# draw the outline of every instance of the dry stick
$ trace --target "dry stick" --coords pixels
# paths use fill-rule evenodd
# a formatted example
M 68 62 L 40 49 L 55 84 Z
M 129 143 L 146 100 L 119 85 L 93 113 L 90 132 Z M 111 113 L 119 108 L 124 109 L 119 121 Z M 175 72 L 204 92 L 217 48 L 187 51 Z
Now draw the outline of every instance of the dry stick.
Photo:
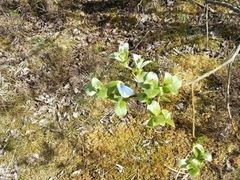
M 184 86 L 188 86 L 189 85 L 194 84 L 211 75 L 212 74 L 213 74 L 220 69 L 229 64 L 233 62 L 238 54 L 240 50 L 240 44 L 239 44 L 236 49 L 235 51 L 229 60 L 228 60 L 224 63 L 219 66 L 218 66 L 214 69 L 206 73 L 194 80 L 185 84 L 184 85 Z
M 194 96 L 193 85 L 203 79 L 209 76 L 217 71 L 221 68 L 229 64 L 232 64 L 233 60 L 234 61 L 240 50 L 240 43 L 231 57 L 231 58 L 221 65 L 210 71 L 201 76 L 194 80 L 185 84 L 185 86 L 190 85 L 191 85 L 192 91 L 192 104 L 193 116 L 192 120 L 193 122 L 192 126 L 193 136 L 195 139 L 195 111 Z M 227 102 L 227 107 L 229 115 L 229 117 L 231 121 L 232 125 L 238 139 L 239 139 L 237 132 L 237 130 L 234 124 L 233 118 L 232 118 L 230 109 L 229 104 L 229 95 L 230 77 L 230 69 L 228 72 L 228 79 Z
M 231 74 L 231 70 L 232 64 L 231 62 L 228 66 L 228 75 L 227 88 L 226 95 L 227 107 L 230 120 L 231 118 L 232 120 L 232 116 L 230 110 L 230 104 L 229 106 L 230 102 L 230 86 Z
M 209 4 L 217 5 L 228 8 L 237 13 L 240 15 L 240 9 L 237 7 L 232 5 L 225 2 L 222 2 L 214 0 L 205 0 L 206 3 L 211 3 Z
M 194 139 L 195 137 L 195 121 L 196 123 L 195 116 L 195 101 L 194 97 L 195 99 L 194 94 L 194 87 L 193 89 L 194 84 L 191 84 L 191 88 L 192 100 L 192 134 Z
M 206 4 L 206 15 L 205 13 L 206 19 L 206 27 L 207 39 L 207 43 L 206 41 L 207 45 L 206 44 L 207 48 L 206 46 L 207 50 L 208 50 L 208 48 L 209 36 L 209 32 L 208 19 L 208 13 L 209 7 L 208 9 L 208 4 Z
M 150 31 L 151 30 L 148 30 L 139 42 L 134 48 L 134 50 L 140 45 L 143 40 L 147 35 Z
M 228 75 L 227 88 L 226 95 L 227 107 L 229 118 L 231 121 L 232 126 L 235 133 L 238 139 L 240 139 L 240 137 L 238 135 L 238 131 L 235 125 L 235 123 L 232 117 L 230 106 L 230 92 L 229 94 L 230 88 L 231 74 L 231 70 L 232 64 L 231 62 L 228 66 Z
M 198 2 L 194 0 L 191 1 L 197 4 L 197 5 L 203 8 L 205 8 L 205 5 Z M 209 11 L 213 13 L 216 11 L 214 10 L 210 7 L 208 7 Z

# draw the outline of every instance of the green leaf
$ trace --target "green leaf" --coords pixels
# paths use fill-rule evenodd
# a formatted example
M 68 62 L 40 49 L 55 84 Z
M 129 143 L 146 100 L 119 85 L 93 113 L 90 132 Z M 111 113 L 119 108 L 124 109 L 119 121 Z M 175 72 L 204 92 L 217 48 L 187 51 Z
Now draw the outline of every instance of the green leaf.
M 115 91 L 117 86 L 117 84 L 121 81 L 112 81 L 108 83 L 107 86 L 107 94 L 109 95 Z
M 168 110 L 164 109 L 162 109 L 161 113 L 163 114 L 166 119 L 171 119 L 171 114 Z
M 161 86 L 159 86 L 159 92 L 160 90 L 159 97 L 162 97 L 164 94 L 163 87 Z
M 189 169 L 188 171 L 190 175 L 190 176 L 195 177 L 199 176 L 200 172 L 200 169 L 198 168 L 196 169 Z
M 170 73 L 166 72 L 165 73 L 163 84 L 172 84 L 173 82 L 173 77 Z
M 175 123 L 174 122 L 171 118 L 171 114 L 168 110 L 164 109 L 163 108 L 161 113 L 164 115 L 165 120 L 165 124 L 166 123 L 172 126 L 173 127 L 175 127 Z
M 153 118 L 151 118 L 148 120 L 147 127 L 154 127 L 155 126 L 155 122 L 154 122 Z
M 158 116 L 161 112 L 160 106 L 158 102 L 154 100 L 151 102 L 152 103 L 147 105 L 147 110 L 148 110 L 153 114 L 156 116 Z
M 104 87 L 100 80 L 98 78 L 94 77 L 93 79 L 92 77 L 91 83 L 93 88 L 95 88 L 95 90 L 102 90 Z
M 163 100 L 165 102 L 170 102 L 172 101 L 168 98 L 164 96 L 161 96 L 161 100 Z
M 139 83 L 141 83 L 145 81 L 145 78 L 147 74 L 147 72 L 141 72 L 141 73 L 136 75 L 135 80 Z
M 178 89 L 181 87 L 182 83 L 182 81 L 176 76 L 172 76 L 170 73 L 166 72 L 165 75 L 163 83 L 163 89 L 164 93 L 178 94 L 176 93 L 178 93 Z
M 151 87 L 151 85 L 149 84 L 139 83 L 140 87 L 144 90 L 152 88 Z
M 148 64 L 153 62 L 149 60 L 147 61 L 145 61 L 143 62 L 141 68 L 142 66 L 142 68 L 146 66 Z
M 210 153 L 206 152 L 205 154 L 204 152 L 203 159 L 210 162 L 211 160 L 212 162 L 212 155 Z
M 87 95 L 92 96 L 94 96 L 97 92 L 94 87 L 93 87 L 91 83 L 90 82 L 87 86 L 85 91 Z
M 144 60 L 144 59 L 140 57 L 142 56 L 135 54 L 133 54 L 133 61 L 134 61 L 136 66 L 138 69 L 142 69 L 142 64 Z
M 102 98 L 107 98 L 108 97 L 107 93 L 107 89 L 106 88 L 101 90 L 97 93 L 96 92 L 96 96 Z
M 149 99 L 148 98 L 146 94 L 144 93 L 138 93 L 137 96 L 137 100 L 141 102 L 148 102 Z
M 147 124 L 148 127 L 152 127 L 160 125 L 163 126 L 165 126 L 166 122 L 164 115 L 160 114 L 162 115 L 155 116 L 151 118 L 150 119 Z
M 178 161 L 177 162 L 177 166 L 182 169 L 185 170 L 187 170 L 186 165 L 187 167 L 186 159 L 182 159 Z
M 188 163 L 187 168 L 190 169 L 196 169 L 200 168 L 203 164 L 202 162 L 197 159 L 189 159 L 191 160 L 187 160 L 187 165 Z
M 129 66 L 128 65 L 130 60 L 129 55 L 129 45 L 128 43 L 124 43 L 124 44 L 119 46 L 119 52 L 115 52 L 110 55 L 109 57 L 114 59 L 120 61 L 124 67 L 129 68 Z
M 118 101 L 121 96 L 117 95 L 112 93 L 113 94 L 108 95 L 108 97 L 111 101 L 115 102 L 119 102 Z
M 152 88 L 154 88 L 158 87 L 158 78 L 157 74 L 153 72 L 149 72 L 146 76 L 146 78 L 144 82 L 144 84 L 150 84 Z
M 160 115 L 153 117 L 154 123 L 155 121 L 155 126 L 159 125 L 164 126 L 165 126 L 165 117 L 163 115 Z
M 205 137 L 203 135 L 202 137 L 198 137 L 196 140 L 197 143 L 203 143 L 205 141 Z
M 129 44 L 127 43 L 125 43 L 119 46 L 119 52 L 123 52 L 122 51 L 126 53 L 130 52 L 129 51 Z
M 199 144 L 194 144 L 193 148 L 193 152 L 196 158 L 197 157 L 199 157 L 202 153 L 203 155 L 205 151 L 204 150 L 203 146 Z
M 121 118 L 125 116 L 126 116 L 127 112 L 126 102 L 120 99 L 115 105 L 115 112 L 117 115 L 118 116 Z
M 143 57 L 142 59 L 140 55 L 134 54 L 133 55 L 133 61 L 134 61 L 137 68 L 137 69 L 142 70 L 143 68 L 144 67 L 148 64 L 152 62 L 153 61 L 144 61 Z
M 143 92 L 149 97 L 147 98 L 153 98 L 157 96 L 160 92 L 159 89 L 155 88 L 153 89 L 147 89 Z
M 120 53 L 119 52 L 115 52 L 111 54 L 110 53 L 109 58 L 111 58 L 117 60 L 121 62 L 125 61 L 124 60 L 120 55 Z

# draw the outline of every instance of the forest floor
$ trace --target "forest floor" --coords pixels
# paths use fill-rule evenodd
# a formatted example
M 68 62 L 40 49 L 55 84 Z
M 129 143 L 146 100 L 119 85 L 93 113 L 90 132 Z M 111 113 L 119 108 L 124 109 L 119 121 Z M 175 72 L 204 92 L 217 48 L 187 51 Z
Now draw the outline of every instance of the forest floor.
M 0 0 L 0 116 L 0 179 L 87 179 L 154 179 L 158 180 L 179 179 L 184 177 L 171 169 L 179 170 L 176 164 L 177 160 L 184 158 L 190 153 L 194 142 L 198 138 L 204 139 L 202 146 L 214 156 L 212 162 L 207 162 L 196 179 L 223 180 L 240 179 L 240 141 L 238 132 L 240 128 L 240 86 L 239 55 L 231 66 L 230 107 L 233 119 L 230 119 L 226 103 L 228 68 L 225 67 L 195 84 L 191 87 L 186 84 L 228 60 L 240 39 L 240 19 L 238 15 L 226 8 L 211 5 L 207 18 L 203 0 L 196 1 L 188 0 L 181 1 L 145 0 L 120 1 L 114 0 L 103 1 L 59 0 L 54 1 L 48 0 Z M 118 66 L 108 55 L 118 50 L 118 46 L 125 42 L 129 43 L 131 53 L 142 55 L 146 59 L 155 62 L 146 68 L 162 76 L 165 71 L 176 75 L 183 81 L 183 85 L 177 95 L 171 98 L 172 102 L 164 105 L 172 113 L 176 128 L 160 126 L 151 129 L 142 124 L 148 116 L 145 107 L 137 103 L 130 102 L 128 115 L 124 118 L 119 118 L 114 114 L 112 102 L 87 96 L 84 89 L 94 76 L 106 83 L 111 80 L 129 80 L 129 74 Z M 192 128 L 193 114 L 196 121 L 195 129 L 196 139 L 192 137 Z M 240 7 L 239 0 L 228 0 L 233 6 Z M 206 21 L 208 21 L 209 37 L 207 41 Z M 195 100 L 195 111 L 192 106 L 192 100 Z

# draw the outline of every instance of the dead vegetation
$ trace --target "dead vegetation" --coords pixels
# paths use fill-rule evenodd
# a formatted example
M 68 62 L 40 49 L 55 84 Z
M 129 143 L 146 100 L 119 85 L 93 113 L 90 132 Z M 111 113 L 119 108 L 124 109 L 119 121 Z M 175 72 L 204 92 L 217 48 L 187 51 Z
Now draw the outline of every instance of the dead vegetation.
M 233 48 L 239 41 L 240 24 L 239 16 L 235 13 L 224 7 L 209 5 L 216 12 L 209 12 L 209 39 L 206 38 L 206 19 L 203 1 L 150 1 L 146 0 L 122 1 L 110 0 L 106 1 L 22 0 L 1 0 L 0 5 L 0 81 L 0 112 L 1 116 L 0 127 L 0 178 L 11 179 L 175 179 L 176 173 L 165 166 L 176 168 L 176 160 L 187 156 L 192 146 L 192 125 L 191 88 L 187 86 L 183 87 L 178 95 L 173 99 L 171 105 L 165 104 L 169 108 L 176 104 L 172 111 L 177 128 L 163 127 L 148 129 L 142 125 L 145 114 L 140 104 L 132 103 L 130 107 L 130 112 L 126 118 L 119 119 L 113 114 L 111 102 L 87 97 L 84 90 L 91 77 L 96 76 L 106 81 L 118 78 L 126 78 L 125 72 L 108 58 L 109 54 L 116 51 L 120 43 L 128 41 L 132 52 L 143 55 L 147 59 L 154 59 L 154 65 L 146 67 L 160 74 L 166 71 L 176 74 L 186 83 L 191 81 L 222 64 L 230 55 Z M 194 85 L 196 117 L 196 137 L 205 137 L 204 145 L 213 155 L 213 161 L 205 166 L 199 179 L 239 179 L 240 170 L 239 153 L 239 142 L 229 120 L 226 104 L 226 96 L 227 68 L 223 69 Z M 236 58 L 232 68 L 232 79 L 230 89 L 230 102 L 232 115 L 236 126 L 239 130 L 239 74 L 238 69 L 239 63 Z M 239 1 L 229 0 L 230 4 L 239 7 Z

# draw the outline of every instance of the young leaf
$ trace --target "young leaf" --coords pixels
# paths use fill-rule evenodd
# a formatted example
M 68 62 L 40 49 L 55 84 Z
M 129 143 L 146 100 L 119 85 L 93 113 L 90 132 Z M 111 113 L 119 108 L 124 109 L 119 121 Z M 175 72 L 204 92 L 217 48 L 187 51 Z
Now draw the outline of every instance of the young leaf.
M 121 81 L 112 81 L 108 83 L 107 86 L 107 92 L 108 96 L 116 90 L 117 84 Z
M 141 72 L 141 73 L 136 75 L 135 78 L 135 80 L 139 83 L 141 83 L 145 81 L 145 78 L 147 74 L 147 72 Z
M 144 82 L 144 84 L 150 84 L 152 88 L 154 88 L 158 87 L 158 78 L 157 74 L 153 72 L 149 72 L 146 76 L 146 78 Z
M 128 43 L 124 43 L 124 44 L 119 46 L 119 52 L 112 53 L 109 57 L 117 60 L 121 62 L 124 67 L 129 68 L 129 66 L 128 65 L 130 60 L 129 55 L 129 45 Z
M 96 94 L 97 93 L 99 92 L 97 91 L 104 89 L 104 87 L 100 80 L 98 80 L 95 76 L 93 79 L 92 77 L 91 83 L 87 85 L 86 89 L 86 93 L 90 96 L 92 96 Z
M 161 100 L 163 100 L 165 102 L 170 102 L 172 101 L 168 98 L 164 96 L 161 96 Z
M 144 67 L 148 64 L 152 62 L 153 61 L 147 60 L 149 61 L 145 61 L 143 62 L 141 67 L 143 68 Z
M 194 158 L 194 159 L 187 160 L 187 165 L 188 163 L 187 168 L 190 169 L 196 169 L 200 168 L 203 164 L 202 162 L 197 159 Z
M 163 84 L 168 84 L 166 85 L 171 84 L 173 83 L 173 77 L 170 73 L 166 72 L 165 73 Z
M 115 104 L 115 112 L 117 115 L 118 116 L 121 118 L 125 116 L 127 113 L 127 111 L 126 102 L 121 99 Z
M 147 127 L 152 127 L 156 126 L 154 121 L 153 118 L 151 118 L 148 120 Z
M 117 60 L 121 62 L 125 62 L 124 61 L 123 57 L 121 57 L 119 52 L 115 52 L 111 54 L 110 53 L 109 58 L 111 58 Z
M 140 55 L 134 54 L 133 55 L 133 59 L 137 68 L 137 69 L 142 70 L 143 68 L 144 67 L 148 64 L 152 62 L 153 61 L 144 61 L 143 57 L 142 59 Z
M 210 162 L 211 160 L 212 162 L 212 155 L 209 153 L 207 152 L 203 154 L 203 159 Z
M 188 159 L 181 159 L 177 161 L 177 166 L 182 169 L 185 170 L 187 170 L 186 166 L 187 166 L 186 160 Z
M 199 144 L 195 144 L 193 147 L 193 152 L 196 158 L 197 157 L 198 157 L 202 154 L 204 154 L 204 150 L 203 146 Z
M 147 110 L 148 110 L 153 114 L 156 116 L 158 116 L 161 112 L 160 106 L 158 102 L 154 100 L 151 102 L 152 103 L 147 105 Z
M 165 126 L 166 122 L 167 123 L 165 118 L 163 114 L 159 114 L 161 115 L 155 116 L 151 118 L 150 119 L 147 124 L 148 127 L 152 127 L 160 125 L 163 126 Z
M 94 96 L 97 92 L 95 88 L 93 87 L 91 83 L 90 82 L 87 86 L 85 91 L 87 95 L 92 96 Z
M 124 52 L 128 54 L 129 52 L 129 44 L 127 43 L 125 43 L 119 46 L 119 52 Z
M 93 79 L 92 77 L 91 83 L 93 88 L 95 88 L 97 90 L 102 90 L 104 87 L 100 80 L 98 78 L 94 77 Z
M 140 57 L 142 56 L 135 54 L 133 54 L 133 61 L 134 61 L 137 68 L 141 70 L 142 68 L 142 64 L 144 60 L 144 59 Z
M 189 169 L 188 171 L 190 175 L 190 176 L 195 177 L 199 176 L 200 172 L 200 170 L 198 167 L 197 169 L 191 168 L 193 169 Z
M 154 88 L 152 89 L 147 89 L 143 92 L 149 97 L 147 98 L 154 98 L 155 97 L 160 93 L 159 88 L 157 89 L 158 88 Z
M 146 94 L 144 93 L 138 93 L 137 95 L 137 99 L 138 101 L 147 103 L 149 100 Z
M 163 83 L 163 89 L 164 93 L 178 94 L 176 93 L 178 93 L 178 89 L 181 87 L 182 83 L 182 81 L 176 76 L 172 76 L 170 73 L 166 72 L 165 75 Z
M 96 96 L 102 98 L 107 98 L 108 97 L 107 93 L 107 89 L 105 88 L 96 93 Z

